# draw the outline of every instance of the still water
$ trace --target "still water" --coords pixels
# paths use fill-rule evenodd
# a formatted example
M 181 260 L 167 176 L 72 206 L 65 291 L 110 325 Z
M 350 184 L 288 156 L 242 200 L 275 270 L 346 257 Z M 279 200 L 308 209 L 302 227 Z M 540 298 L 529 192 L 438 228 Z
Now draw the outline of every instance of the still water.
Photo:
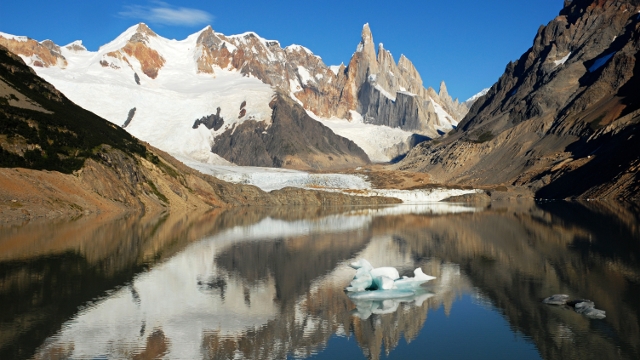
M 493 204 L 488 210 L 442 204 L 369 208 L 304 209 L 300 208 L 241 209 L 155 218 L 82 218 L 67 222 L 0 227 L 0 359 L 430 359 L 640 359 L 640 208 L 631 204 L 554 202 Z M 429 282 L 413 297 L 386 301 L 353 302 L 344 291 L 356 272 L 347 264 L 363 257 L 376 266 L 395 266 L 402 275 L 411 275 L 416 266 L 438 279 Z M 542 304 L 542 298 L 558 293 L 591 300 L 608 315 L 602 320 L 590 319 L 570 309 Z

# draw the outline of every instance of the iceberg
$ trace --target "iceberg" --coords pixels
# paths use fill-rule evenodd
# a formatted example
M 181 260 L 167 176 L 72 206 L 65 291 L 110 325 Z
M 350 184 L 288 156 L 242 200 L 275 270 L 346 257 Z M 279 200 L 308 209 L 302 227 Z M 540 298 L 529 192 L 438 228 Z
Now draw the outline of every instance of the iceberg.
M 424 273 L 421 268 L 416 268 L 414 271 L 414 277 L 410 278 L 405 276 L 401 279 L 396 280 L 394 283 L 397 289 L 417 288 L 418 287 L 425 282 L 435 279 L 436 277 L 425 274 Z
M 418 289 L 425 282 L 435 279 L 435 277 L 425 274 L 420 267 L 414 270 L 414 277 L 410 277 L 404 276 L 400 278 L 398 270 L 393 267 L 381 267 L 375 268 L 365 259 L 360 259 L 350 264 L 352 268 L 356 269 L 356 273 L 350 284 L 345 290 L 353 294 L 348 295 L 353 299 L 362 299 L 366 298 L 370 300 L 377 299 L 375 300 L 411 296 L 415 294 L 415 289 Z

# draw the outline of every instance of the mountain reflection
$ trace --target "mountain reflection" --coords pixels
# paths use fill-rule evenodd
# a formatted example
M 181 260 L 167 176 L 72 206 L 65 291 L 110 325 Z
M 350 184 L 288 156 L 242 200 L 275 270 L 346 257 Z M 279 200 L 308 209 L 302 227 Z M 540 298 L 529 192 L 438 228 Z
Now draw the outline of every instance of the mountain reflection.
M 531 339 L 544 359 L 612 358 L 640 358 L 640 264 L 639 208 L 625 203 L 560 203 L 495 205 L 484 211 L 452 205 L 448 214 L 445 205 L 417 207 L 306 209 L 302 208 L 242 209 L 148 219 L 79 219 L 71 223 L 34 225 L 0 230 L 0 357 L 5 358 L 189 358 L 305 358 L 322 351 L 334 335 L 355 340 L 366 358 L 376 359 L 393 353 L 403 337 L 409 344 L 429 325 L 428 313 L 438 309 L 451 314 L 458 298 L 469 294 L 499 309 L 514 330 Z M 438 278 L 426 284 L 418 296 L 400 301 L 354 303 L 343 291 L 355 273 L 347 264 L 357 258 L 366 258 L 375 266 L 394 266 L 410 277 L 415 266 Z M 555 293 L 566 293 L 575 298 L 589 298 L 608 313 L 606 320 L 590 320 L 574 312 L 541 304 L 540 299 Z

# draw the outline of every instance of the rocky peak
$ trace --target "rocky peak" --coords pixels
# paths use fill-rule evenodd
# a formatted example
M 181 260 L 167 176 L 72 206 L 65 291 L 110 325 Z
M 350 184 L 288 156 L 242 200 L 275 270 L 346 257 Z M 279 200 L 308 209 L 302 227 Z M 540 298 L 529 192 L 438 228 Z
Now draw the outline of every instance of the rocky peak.
M 363 26 L 361 37 L 361 41 L 357 48 L 357 52 L 362 54 L 363 59 L 365 63 L 369 66 L 371 74 L 375 74 L 378 72 L 377 65 L 376 53 L 372 34 L 368 23 Z
M 60 54 L 61 49 L 60 48 L 59 46 L 52 41 L 50 40 L 45 40 L 41 42 L 42 45 L 51 51 L 55 53 Z
M 27 58 L 26 61 L 28 65 L 38 67 L 45 67 L 58 66 L 65 67 L 67 64 L 65 57 L 61 55 L 60 47 L 50 40 L 46 40 L 41 43 L 26 37 L 19 37 L 7 34 L 0 33 L 0 45 L 5 47 L 10 51 L 15 54 L 21 55 Z
M 153 37 L 157 37 L 157 34 L 153 31 L 144 23 L 139 23 L 136 30 L 136 33 L 144 35 Z
M 81 40 L 77 40 L 65 46 L 66 49 L 72 51 L 76 52 L 83 51 L 87 51 L 86 47 L 83 44 Z
M 197 39 L 196 44 L 201 45 L 209 49 L 217 49 L 222 42 L 222 40 L 218 37 L 214 31 L 211 26 L 207 26 L 200 34 Z
M 449 97 L 449 96 L 445 82 L 446 81 L 441 81 L 438 95 L 441 97 Z

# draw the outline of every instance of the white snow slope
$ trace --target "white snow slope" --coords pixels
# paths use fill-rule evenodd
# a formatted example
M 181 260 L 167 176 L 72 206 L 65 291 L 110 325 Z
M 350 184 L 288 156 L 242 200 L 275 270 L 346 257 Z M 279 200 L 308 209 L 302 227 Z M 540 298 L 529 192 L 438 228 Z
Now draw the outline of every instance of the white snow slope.
M 155 80 L 143 75 L 139 62 L 133 57 L 126 58 L 131 66 L 121 61 L 120 68 L 102 67 L 99 62 L 105 54 L 121 49 L 135 31 L 136 25 L 108 44 L 103 46 L 96 52 L 75 52 L 62 47 L 61 51 L 69 63 L 67 67 L 34 68 L 38 74 L 79 105 L 118 125 L 123 125 L 131 108 L 136 108 L 135 115 L 126 129 L 133 135 L 173 155 L 180 155 L 208 164 L 229 164 L 210 151 L 214 137 L 238 121 L 238 112 L 242 102 L 246 101 L 247 115 L 243 118 L 270 121 L 271 111 L 268 105 L 274 93 L 271 87 L 254 78 L 244 77 L 238 72 L 216 69 L 215 76 L 208 74 L 198 74 L 194 59 L 197 55 L 196 42 L 199 32 L 182 41 L 170 40 L 159 37 L 149 37 L 149 46 L 160 54 L 166 61 Z M 221 115 L 225 120 L 225 125 L 215 133 L 201 124 L 198 129 L 191 128 L 196 119 L 215 113 L 217 107 L 221 107 Z M 141 84 L 137 85 L 134 79 L 134 73 L 138 73 Z
M 274 89 L 256 78 L 244 76 L 236 70 L 214 68 L 214 74 L 198 73 L 196 62 L 201 53 L 196 41 L 203 30 L 179 41 L 155 36 L 146 36 L 146 45 L 160 54 L 165 62 L 155 79 L 145 76 L 139 60 L 120 51 L 138 30 L 137 24 L 95 52 L 60 47 L 61 52 L 68 62 L 67 66 L 54 66 L 47 68 L 33 66 L 33 58 L 21 57 L 42 77 L 80 106 L 91 111 L 117 125 L 123 125 L 131 109 L 136 108 L 134 117 L 126 128 L 131 134 L 172 155 L 193 168 L 231 182 L 255 185 L 267 191 L 288 186 L 339 191 L 348 189 L 369 190 L 372 185 L 357 176 L 340 174 L 311 174 L 303 172 L 278 169 L 244 168 L 232 164 L 210 151 L 215 137 L 229 128 L 246 119 L 270 122 L 272 111 L 268 104 L 274 96 Z M 361 115 L 352 110 L 352 122 L 345 119 L 322 119 L 309 112 L 311 116 L 333 130 L 337 134 L 353 141 L 363 149 L 373 162 L 385 162 L 410 150 L 408 141 L 412 133 L 399 129 L 362 123 Z M 225 123 L 217 132 L 202 125 L 193 130 L 194 120 L 216 113 L 218 106 Z M 446 190 L 435 197 L 433 193 L 415 194 L 392 194 L 409 202 L 439 201 L 451 192 Z M 305 69 L 299 67 L 298 71 L 305 82 L 315 80 L 307 75 Z M 246 115 L 241 119 L 237 119 L 242 102 L 246 102 Z M 106 55 L 112 52 L 120 52 L 122 59 Z M 12 35 L 1 33 L 4 38 L 23 39 Z M 371 195 L 386 195 L 378 190 Z M 109 65 L 105 66 L 99 62 L 109 60 Z M 136 73 L 141 84 L 135 82 Z

